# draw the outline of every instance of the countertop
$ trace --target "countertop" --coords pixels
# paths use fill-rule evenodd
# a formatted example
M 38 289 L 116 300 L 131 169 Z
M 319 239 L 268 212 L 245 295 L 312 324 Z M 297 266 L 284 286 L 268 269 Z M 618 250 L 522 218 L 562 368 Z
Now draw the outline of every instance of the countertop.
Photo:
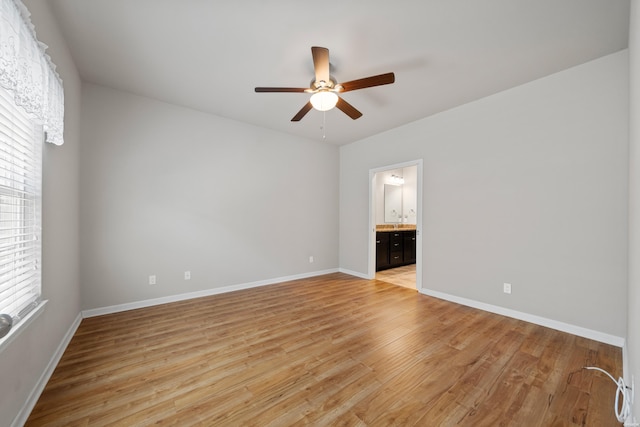
M 380 225 L 376 225 L 376 231 L 379 232 L 405 231 L 411 231 L 416 230 L 416 225 L 414 224 L 398 224 L 397 227 L 393 224 L 386 224 L 382 225 L 378 224 Z

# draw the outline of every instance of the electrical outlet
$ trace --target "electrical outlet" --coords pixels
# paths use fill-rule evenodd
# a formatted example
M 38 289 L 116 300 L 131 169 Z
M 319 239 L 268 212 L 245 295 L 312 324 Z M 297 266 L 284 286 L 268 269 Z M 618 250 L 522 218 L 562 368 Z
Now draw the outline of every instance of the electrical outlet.
M 511 284 L 509 283 L 503 283 L 503 292 L 507 294 L 511 294 Z
M 190 280 L 191 278 L 191 272 L 189 271 L 185 271 L 184 274 L 184 280 Z
M 309 263 L 314 263 L 314 258 L 313 256 L 309 256 Z
M 156 276 L 154 275 L 150 275 L 149 278 L 149 284 L 151 285 L 155 285 L 156 283 Z

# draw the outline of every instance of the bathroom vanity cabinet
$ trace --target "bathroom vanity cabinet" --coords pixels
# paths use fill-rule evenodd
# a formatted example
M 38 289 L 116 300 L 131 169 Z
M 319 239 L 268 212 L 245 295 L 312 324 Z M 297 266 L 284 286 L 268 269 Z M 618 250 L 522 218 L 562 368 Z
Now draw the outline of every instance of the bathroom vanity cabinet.
M 392 230 L 388 231 L 376 231 L 376 271 L 412 264 L 416 262 L 416 230 Z

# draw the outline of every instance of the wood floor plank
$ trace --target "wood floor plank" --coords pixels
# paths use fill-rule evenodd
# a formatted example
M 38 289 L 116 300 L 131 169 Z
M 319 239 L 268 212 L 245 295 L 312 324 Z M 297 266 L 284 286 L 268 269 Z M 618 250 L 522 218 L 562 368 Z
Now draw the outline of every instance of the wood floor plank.
M 160 424 L 174 426 L 273 426 L 306 425 L 382 426 L 395 425 L 420 426 L 596 426 L 617 425 L 613 411 L 615 384 L 600 372 L 582 369 L 587 365 L 598 366 L 619 377 L 621 370 L 621 349 L 520 321 L 425 296 L 413 290 L 377 280 L 366 280 L 340 273 L 333 274 L 102 316 L 83 320 L 30 416 L 26 426 L 143 426 Z

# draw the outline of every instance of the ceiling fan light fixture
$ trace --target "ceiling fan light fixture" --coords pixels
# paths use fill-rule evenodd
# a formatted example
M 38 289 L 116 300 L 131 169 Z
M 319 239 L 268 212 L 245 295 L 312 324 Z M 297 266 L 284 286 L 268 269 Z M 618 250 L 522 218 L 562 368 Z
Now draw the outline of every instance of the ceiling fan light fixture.
M 333 92 L 327 91 L 320 91 L 311 95 L 310 101 L 312 105 L 316 110 L 323 111 L 327 111 L 335 107 L 338 101 L 338 95 Z

